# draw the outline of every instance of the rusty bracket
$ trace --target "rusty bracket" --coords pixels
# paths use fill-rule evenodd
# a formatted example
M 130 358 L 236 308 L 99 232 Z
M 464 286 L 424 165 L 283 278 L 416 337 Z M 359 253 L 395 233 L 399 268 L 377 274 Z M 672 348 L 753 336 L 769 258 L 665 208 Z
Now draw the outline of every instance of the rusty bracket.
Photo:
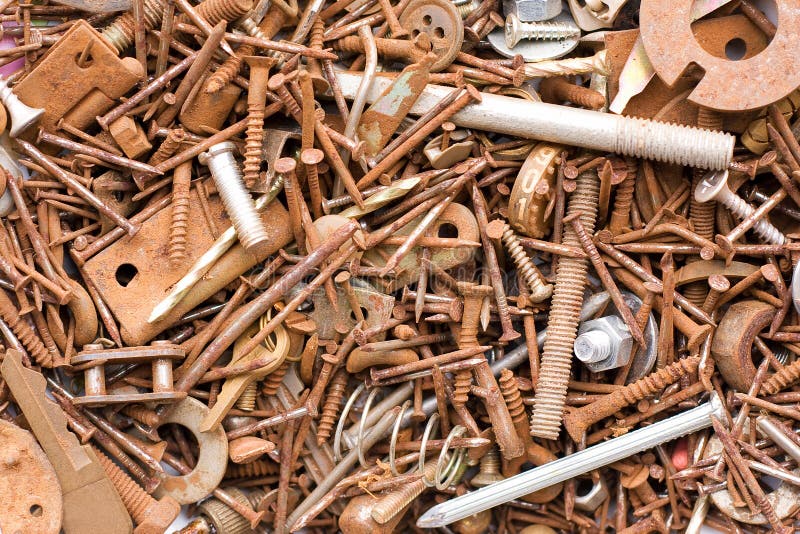
M 655 72 L 670 86 L 674 85 L 689 66 L 695 64 L 704 70 L 705 74 L 687 99 L 703 107 L 721 111 L 739 111 L 757 109 L 778 101 L 800 86 L 800 72 L 795 67 L 795 61 L 800 52 L 800 43 L 796 38 L 796 29 L 800 24 L 800 12 L 795 1 L 777 1 L 777 7 L 779 24 L 776 34 L 763 52 L 753 57 L 737 61 L 716 57 L 700 46 L 692 31 L 693 2 L 668 3 L 657 0 L 647 0 L 641 3 L 640 16 L 641 38 Z

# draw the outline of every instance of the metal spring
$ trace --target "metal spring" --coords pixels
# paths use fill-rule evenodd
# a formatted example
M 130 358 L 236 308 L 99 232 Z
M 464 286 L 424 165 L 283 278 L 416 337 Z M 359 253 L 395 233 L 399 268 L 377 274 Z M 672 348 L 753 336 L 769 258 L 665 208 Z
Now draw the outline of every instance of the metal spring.
M 455 425 L 446 438 L 445 443 L 439 455 L 432 481 L 425 477 L 426 449 L 427 443 L 436 430 L 440 429 L 438 412 L 429 417 L 424 431 L 420 446 L 418 465 L 419 472 L 423 474 L 422 482 L 428 487 L 435 486 L 440 490 L 447 488 L 459 474 L 467 452 L 467 448 L 461 448 L 449 455 L 448 450 L 453 439 L 463 436 L 468 429 L 460 425 Z M 343 431 L 346 420 L 352 406 L 365 389 L 365 384 L 360 384 L 348 399 L 338 421 L 334 442 L 334 460 L 338 462 L 342 459 L 341 448 Z M 367 468 L 364 449 L 362 445 L 365 432 L 365 425 L 372 403 L 380 388 L 375 388 L 367 395 L 358 425 L 358 432 L 355 445 L 361 466 Z M 395 460 L 397 443 L 400 429 L 406 411 L 411 405 L 411 401 L 407 400 L 402 405 L 394 424 L 389 446 L 389 463 L 392 473 L 399 476 Z

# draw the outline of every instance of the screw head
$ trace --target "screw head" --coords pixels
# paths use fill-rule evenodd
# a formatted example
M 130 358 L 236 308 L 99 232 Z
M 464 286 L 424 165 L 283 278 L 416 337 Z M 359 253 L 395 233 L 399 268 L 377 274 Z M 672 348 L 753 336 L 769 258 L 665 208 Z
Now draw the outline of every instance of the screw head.
M 728 170 L 722 171 L 712 171 L 705 175 L 698 184 L 695 190 L 695 199 L 699 202 L 704 203 L 715 199 L 721 192 L 727 188 Z
M 507 48 L 513 48 L 519 42 L 521 33 L 519 17 L 512 13 L 507 16 L 505 26 L 505 37 Z

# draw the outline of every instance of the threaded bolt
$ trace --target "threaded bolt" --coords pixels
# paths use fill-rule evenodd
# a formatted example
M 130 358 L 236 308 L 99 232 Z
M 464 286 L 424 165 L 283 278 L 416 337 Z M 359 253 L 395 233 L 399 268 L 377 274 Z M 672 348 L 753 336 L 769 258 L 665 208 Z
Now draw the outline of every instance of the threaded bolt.
M 138 526 L 136 532 L 164 532 L 180 513 L 180 504 L 170 496 L 165 496 L 158 500 L 154 499 L 129 476 L 100 450 L 93 446 L 94 451 L 103 469 L 115 488 L 126 508 Z
M 250 478 L 254 478 L 277 474 L 279 470 L 279 466 L 273 462 L 265 460 L 259 460 L 245 464 L 229 464 L 223 479 Z
M 172 207 L 169 244 L 168 249 L 169 262 L 173 268 L 179 267 L 186 260 L 186 252 L 190 205 L 191 171 L 191 163 L 179 165 L 173 174 Z
M 253 0 L 205 0 L 195 6 L 196 12 L 211 25 L 215 25 L 222 21 L 234 21 L 239 19 L 253 9 Z
M 593 424 L 612 415 L 621 409 L 657 393 L 665 387 L 696 371 L 701 358 L 697 356 L 679 360 L 647 376 L 613 392 L 594 402 L 578 409 L 571 410 L 564 418 L 565 427 L 574 441 L 580 442 L 587 428 Z
M 728 171 L 710 171 L 697 186 L 693 195 L 698 202 L 707 202 L 714 200 L 720 202 L 740 219 L 745 219 L 756 210 L 743 199 L 731 191 L 727 185 Z M 778 229 L 765 219 L 759 219 L 752 228 L 765 242 L 782 245 L 786 242 L 786 236 Z
M 0 291 L 0 317 L 10 328 L 25 348 L 34 359 L 39 366 L 49 368 L 53 367 L 53 355 L 48 351 L 35 331 L 25 320 L 21 315 L 19 311 L 4 291 Z
M 783 368 L 774 374 L 762 384 L 760 391 L 769 395 L 773 395 L 789 387 L 800 380 L 800 358 Z
M 492 238 L 499 236 L 509 253 L 516 266 L 529 288 L 531 293 L 529 297 L 532 302 L 538 303 L 545 300 L 551 296 L 553 292 L 553 286 L 545 281 L 542 275 L 532 261 L 525 251 L 513 229 L 506 223 L 499 220 L 495 220 L 490 223 L 486 233 Z
M 498 452 L 493 446 L 481 458 L 479 472 L 471 479 L 470 484 L 475 487 L 483 487 L 506 478 L 500 472 L 500 460 Z
M 425 465 L 422 479 L 410 483 L 401 488 L 386 494 L 381 497 L 372 509 L 371 514 L 372 518 L 379 524 L 384 524 L 388 522 L 423 493 L 426 488 L 425 479 L 432 480 L 435 475 L 436 467 L 436 461 L 428 461 Z
M 574 350 L 576 357 L 584 363 L 592 363 L 602 361 L 609 357 L 612 351 L 612 342 L 607 333 L 600 330 L 591 330 L 578 336 L 575 341 Z
M 264 121 L 268 74 L 275 60 L 270 58 L 255 56 L 248 56 L 244 58 L 250 67 L 249 88 L 247 100 L 248 114 L 244 156 L 243 177 L 245 185 L 248 189 L 252 189 L 258 179 L 263 157 Z
M 338 417 L 339 412 L 345 392 L 349 376 L 344 370 L 339 370 L 331 380 L 328 390 L 321 412 L 320 418 L 317 429 L 317 444 L 321 445 L 328 440 L 332 432 L 333 427 Z
M 531 435 L 553 440 L 557 439 L 567 392 L 574 342 L 576 338 L 588 270 L 588 259 L 562 257 L 558 264 L 556 275 L 556 281 L 548 323 L 548 331 L 543 348 L 541 366 L 537 384 L 530 430 Z M 588 171 L 579 175 L 575 189 L 570 198 L 566 215 L 579 214 L 580 220 L 587 233 L 594 233 L 599 200 L 599 179 L 596 171 Z M 580 242 L 572 224 L 564 229 L 563 244 L 580 248 Z
M 116 19 L 110 25 L 103 29 L 101 34 L 120 54 L 133 44 L 135 29 L 135 21 L 132 12 L 127 12 Z M 161 0 L 144 0 L 143 5 L 144 25 L 146 30 L 152 30 L 161 23 L 164 10 L 164 6 Z
M 478 285 L 467 282 L 458 282 L 458 289 L 463 295 L 463 308 L 461 320 L 461 325 L 457 342 L 459 349 L 479 346 L 477 337 L 480 320 L 480 314 L 483 303 L 483 299 L 493 294 L 493 288 L 490 286 Z
M 262 385 L 262 395 L 269 397 L 276 395 L 279 388 L 284 378 L 287 373 L 290 362 L 285 360 L 278 368 L 264 378 Z
M 525 408 L 514 373 L 508 369 L 504 369 L 501 373 L 498 379 L 498 383 L 501 393 L 509 411 L 509 413 L 516 428 L 520 423 L 527 426 L 527 416 Z
M 472 377 L 470 371 L 466 370 L 462 370 L 455 374 L 453 384 L 453 393 L 452 402 L 453 406 L 461 406 L 465 405 L 469 398 L 470 389 L 472 384 Z
M 617 235 L 621 233 L 629 226 L 630 220 L 630 214 L 632 205 L 636 179 L 638 168 L 638 162 L 633 158 L 626 158 L 627 173 L 623 181 L 617 186 L 615 199 L 609 222 L 609 229 L 613 235 Z
M 523 22 L 514 14 L 512 13 L 507 16 L 505 26 L 505 37 L 507 48 L 514 48 L 522 39 L 535 40 L 564 40 L 576 37 L 580 37 L 582 31 L 576 26 L 568 23 L 547 21 L 543 22 Z
M 254 410 L 258 393 L 258 386 L 256 381 L 251 381 L 246 387 L 235 403 L 235 407 L 240 410 L 249 412 Z
M 215 532 L 222 534 L 243 534 L 252 532 L 250 522 L 244 517 L 215 497 L 211 497 L 199 505 L 199 511 L 206 517 L 213 527 Z M 225 489 L 236 501 L 248 507 L 255 508 L 251 499 L 239 489 L 234 487 L 229 487 Z
M 569 82 L 565 77 L 553 77 L 542 80 L 540 87 L 540 94 L 544 102 L 557 102 L 566 101 L 584 107 L 592 109 L 601 109 L 605 104 L 605 97 L 599 92 L 593 89 L 588 88 Z
M 270 240 L 253 200 L 245 188 L 242 175 L 233 154 L 236 149 L 235 143 L 225 141 L 211 146 L 209 150 L 199 156 L 200 162 L 209 167 L 220 197 L 231 220 L 242 246 L 250 253 L 257 257 L 264 257 L 266 250 L 270 245 Z

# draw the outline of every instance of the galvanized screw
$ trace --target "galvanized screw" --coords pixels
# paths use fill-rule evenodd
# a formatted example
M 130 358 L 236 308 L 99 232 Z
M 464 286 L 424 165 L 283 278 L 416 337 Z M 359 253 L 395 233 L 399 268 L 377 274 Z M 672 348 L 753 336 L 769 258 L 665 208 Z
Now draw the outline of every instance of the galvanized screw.
M 523 22 L 514 14 L 512 13 L 507 16 L 505 26 L 505 33 L 506 45 L 510 48 L 514 48 L 522 39 L 537 40 L 563 40 L 575 37 L 580 36 L 581 32 L 580 28 L 566 23 L 545 21 L 541 22 Z

